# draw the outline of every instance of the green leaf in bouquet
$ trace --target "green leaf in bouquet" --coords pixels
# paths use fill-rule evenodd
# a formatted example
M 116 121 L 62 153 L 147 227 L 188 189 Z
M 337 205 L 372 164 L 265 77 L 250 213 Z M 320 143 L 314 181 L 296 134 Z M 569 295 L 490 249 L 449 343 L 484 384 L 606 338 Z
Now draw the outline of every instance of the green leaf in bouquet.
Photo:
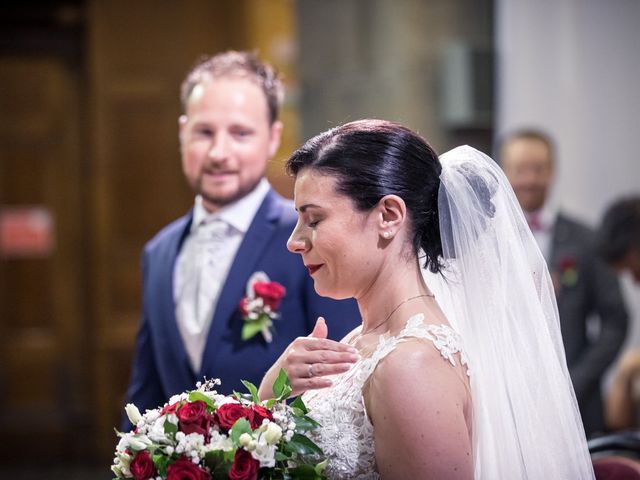
M 231 429 L 229 433 L 230 433 L 230 437 L 235 446 L 239 444 L 239 437 L 244 433 L 252 434 L 251 426 L 248 420 L 244 418 L 239 418 L 234 424 Z
M 315 466 L 315 470 L 317 474 L 320 478 L 325 478 L 325 477 L 324 473 L 328 464 L 328 458 L 326 458 L 321 462 L 320 462 Z
M 241 336 L 242 340 L 248 340 L 260 332 L 261 332 L 264 327 L 268 326 L 270 320 L 267 316 L 261 315 L 257 320 L 245 322 L 242 329 Z
M 300 410 L 302 415 L 308 414 L 308 410 L 301 397 L 297 396 L 293 402 L 291 402 L 290 407 Z
M 306 464 L 302 464 L 290 470 L 289 472 L 292 478 L 304 480 L 315 480 L 323 478 L 322 474 L 318 474 L 314 466 Z
M 167 473 L 168 466 L 172 458 L 169 456 L 158 453 L 152 455 L 152 460 L 157 471 L 159 476 L 166 477 Z
M 252 398 L 250 394 L 246 393 L 242 393 L 235 390 L 234 389 L 232 393 L 232 397 L 233 397 L 239 401 L 244 400 L 248 401 L 252 401 Z
M 251 395 L 252 399 L 254 403 L 258 404 L 260 403 L 260 399 L 258 395 L 258 390 L 256 386 L 250 382 L 245 380 L 242 380 L 242 384 L 247 388 Z
M 300 455 L 323 455 L 322 450 L 311 440 L 307 437 L 303 435 L 298 433 L 294 433 L 290 441 L 285 444 L 286 448 Z
M 191 391 L 189 394 L 188 398 L 190 402 L 201 401 L 205 402 L 210 409 L 213 410 L 216 408 L 212 399 L 203 393 L 199 391 Z
M 320 424 L 309 416 L 304 415 L 302 416 L 294 416 L 293 420 L 296 426 L 295 429 L 296 432 L 299 433 L 310 431 L 315 429 L 321 426 Z
M 289 379 L 285 371 L 281 368 L 272 388 L 275 400 L 280 401 L 286 400 L 292 392 Z
M 175 424 L 169 421 L 168 417 L 166 420 L 165 418 L 164 426 L 163 424 L 165 434 L 169 434 L 174 435 L 176 434 L 178 430 L 178 426 Z
M 209 468 L 213 479 L 228 479 L 228 471 L 232 464 L 235 452 L 233 451 L 226 452 L 221 450 L 213 450 L 215 451 L 210 451 L 205 454 L 204 461 L 205 465 Z
M 284 453 L 280 451 L 276 451 L 275 454 L 275 460 L 278 462 L 282 462 L 287 461 L 291 459 L 291 455 L 287 455 Z

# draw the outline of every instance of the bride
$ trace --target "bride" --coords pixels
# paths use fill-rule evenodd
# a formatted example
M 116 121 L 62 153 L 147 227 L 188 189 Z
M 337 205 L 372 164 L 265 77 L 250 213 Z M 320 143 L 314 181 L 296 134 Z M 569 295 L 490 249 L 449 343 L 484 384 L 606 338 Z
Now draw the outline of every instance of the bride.
M 566 367 L 552 285 L 544 262 L 503 173 L 488 157 L 469 147 L 460 147 L 439 157 L 420 136 L 399 124 L 378 120 L 362 120 L 340 126 L 312 138 L 289 159 L 286 169 L 295 176 L 295 204 L 300 219 L 287 244 L 290 250 L 301 255 L 320 295 L 338 299 L 356 297 L 363 324 L 338 343 L 327 339 L 326 325 L 321 318 L 310 336 L 295 340 L 266 375 L 259 390 L 262 398 L 271 396 L 269 388 L 281 367 L 290 377 L 294 395 L 302 393 L 311 415 L 322 424 L 314 439 L 329 457 L 329 478 L 564 479 L 594 478 L 577 405 Z

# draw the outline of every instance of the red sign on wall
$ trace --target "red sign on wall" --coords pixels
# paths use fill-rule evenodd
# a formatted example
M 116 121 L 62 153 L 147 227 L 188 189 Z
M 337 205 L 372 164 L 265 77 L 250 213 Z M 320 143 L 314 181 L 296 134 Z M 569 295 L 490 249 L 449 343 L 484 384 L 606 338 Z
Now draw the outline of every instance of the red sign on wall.
M 42 257 L 50 255 L 53 251 L 54 245 L 54 222 L 51 212 L 44 206 L 12 206 L 10 207 L 0 207 L 0 256 L 5 258 L 20 257 Z

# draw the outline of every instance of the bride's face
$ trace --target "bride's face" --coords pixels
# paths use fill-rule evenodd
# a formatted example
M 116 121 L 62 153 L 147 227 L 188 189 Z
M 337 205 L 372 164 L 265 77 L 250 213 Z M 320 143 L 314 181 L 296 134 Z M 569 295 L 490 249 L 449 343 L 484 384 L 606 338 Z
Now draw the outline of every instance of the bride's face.
M 292 252 L 301 254 L 304 263 L 313 279 L 316 292 L 320 295 L 337 299 L 356 297 L 365 292 L 372 283 L 379 264 L 379 250 L 376 246 L 379 238 L 379 234 L 375 220 L 375 214 L 356 210 L 351 199 L 335 192 L 336 180 L 331 176 L 306 168 L 297 175 L 295 186 L 295 204 L 298 215 L 298 222 L 287 243 L 288 249 Z

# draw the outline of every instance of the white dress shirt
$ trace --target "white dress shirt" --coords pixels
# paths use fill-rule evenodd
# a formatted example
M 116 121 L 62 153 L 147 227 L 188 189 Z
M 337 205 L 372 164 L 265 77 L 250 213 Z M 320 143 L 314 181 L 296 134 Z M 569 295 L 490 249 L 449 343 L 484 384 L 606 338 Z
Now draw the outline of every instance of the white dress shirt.
M 204 207 L 202 197 L 196 196 L 190 232 L 184 242 L 177 259 L 174 271 L 174 296 L 177 324 L 193 370 L 198 374 L 201 368 L 202 358 L 212 319 L 221 291 L 239 247 L 253 219 L 270 188 L 268 181 L 264 177 L 250 193 L 233 203 L 225 206 L 214 213 L 209 213 Z
M 541 209 L 533 212 L 524 212 L 528 223 L 542 253 L 549 266 L 550 261 L 553 232 L 558 213 L 558 207 L 551 202 L 546 202 Z

